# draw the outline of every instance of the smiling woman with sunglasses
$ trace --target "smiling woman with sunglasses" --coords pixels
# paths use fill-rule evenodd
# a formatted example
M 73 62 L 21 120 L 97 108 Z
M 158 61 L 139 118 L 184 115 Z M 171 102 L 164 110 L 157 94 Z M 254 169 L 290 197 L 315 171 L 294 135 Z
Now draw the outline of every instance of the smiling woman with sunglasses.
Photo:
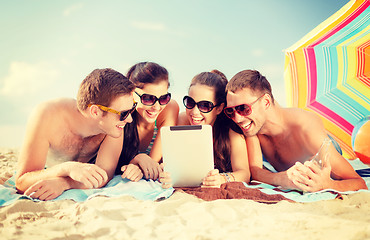
M 242 181 L 249 182 L 250 176 L 247 150 L 245 140 L 239 128 L 230 119 L 226 117 L 223 111 L 226 99 L 225 89 L 227 82 L 226 77 L 220 71 L 214 70 L 210 72 L 204 72 L 197 75 L 192 79 L 191 84 L 189 88 L 188 95 L 183 98 L 183 103 L 187 112 L 180 113 L 178 121 L 178 125 L 212 125 L 213 129 L 215 168 L 203 179 L 203 186 L 219 186 L 223 183 L 231 181 Z M 167 173 L 163 173 L 160 179 L 164 188 L 168 187 L 171 180 Z
M 132 172 L 125 172 L 126 166 L 130 163 L 138 165 L 146 179 L 157 179 L 162 169 L 159 164 L 162 157 L 160 137 L 160 133 L 159 129 L 163 126 L 168 125 L 176 125 L 179 108 L 177 102 L 171 99 L 171 95 L 168 91 L 169 86 L 168 73 L 164 67 L 152 62 L 141 62 L 131 67 L 126 75 L 136 86 L 134 93 L 134 98 L 137 103 L 136 108 L 132 115 L 133 119 L 132 123 L 126 125 L 124 129 L 124 140 L 123 147 L 118 166 L 117 165 L 116 174 L 120 174 L 123 172 L 122 176 L 134 180 L 139 180 L 140 174 Z

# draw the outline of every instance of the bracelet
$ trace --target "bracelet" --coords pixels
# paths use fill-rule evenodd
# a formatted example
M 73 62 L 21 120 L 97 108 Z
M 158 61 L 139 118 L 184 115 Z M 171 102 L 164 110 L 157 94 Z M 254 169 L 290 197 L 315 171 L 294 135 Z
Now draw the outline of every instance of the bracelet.
M 225 175 L 224 174 L 220 174 L 224 179 L 226 184 L 227 180 L 227 179 Z
M 235 181 L 236 181 L 235 177 L 232 172 L 228 173 L 232 176 L 234 182 Z
M 220 173 L 220 175 L 223 175 L 226 181 L 226 182 L 230 182 L 230 175 L 229 177 L 228 173 Z

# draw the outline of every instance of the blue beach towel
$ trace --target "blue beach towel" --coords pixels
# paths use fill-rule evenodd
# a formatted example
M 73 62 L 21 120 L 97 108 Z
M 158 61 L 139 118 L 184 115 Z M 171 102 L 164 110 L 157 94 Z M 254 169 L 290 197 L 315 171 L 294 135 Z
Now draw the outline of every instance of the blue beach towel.
M 132 196 L 140 200 L 151 200 L 153 201 L 170 197 L 174 191 L 174 188 L 162 189 L 160 182 L 150 180 L 148 181 L 143 179 L 138 182 L 132 182 L 126 179 L 122 179 L 121 176 L 115 176 L 104 188 L 96 189 L 88 189 L 84 190 L 80 189 L 71 189 L 66 191 L 53 201 L 69 199 L 79 202 L 85 201 L 94 197 L 99 196 L 115 197 L 116 196 Z M 243 185 L 247 188 L 257 189 L 263 193 L 271 195 L 281 195 L 288 199 L 298 202 L 313 202 L 323 200 L 328 200 L 335 199 L 341 196 L 341 194 L 351 194 L 355 191 L 341 192 L 329 189 L 313 193 L 303 193 L 302 191 L 292 190 L 284 190 L 278 187 L 263 183 L 253 181 L 251 184 L 243 183 Z M 30 197 L 16 193 L 14 177 L 12 177 L 2 185 L 0 185 L 0 206 L 4 206 L 9 205 L 19 199 L 30 199 L 34 201 L 38 201 L 40 200 L 30 198 Z M 363 164 L 359 159 L 348 161 L 365 181 L 370 190 L 370 169 L 367 165 Z M 358 192 L 370 192 L 369 190 L 359 190 Z
M 261 192 L 272 195 L 273 194 L 280 194 L 289 199 L 298 202 L 311 202 L 323 200 L 328 200 L 336 198 L 342 194 L 346 195 L 347 194 L 351 194 L 357 192 L 370 192 L 369 190 L 350 191 L 343 192 L 339 192 L 335 190 L 330 189 L 326 189 L 318 192 L 310 193 L 303 193 L 302 191 L 292 190 L 285 190 L 278 187 L 263 183 L 259 182 L 254 182 L 254 184 L 250 184 L 244 183 L 245 187 L 259 189 Z M 370 167 L 362 163 L 359 159 L 358 159 L 348 161 L 360 176 L 364 179 L 368 189 L 370 189 Z M 266 168 L 273 172 L 277 172 L 267 161 L 262 162 Z
M 94 189 L 71 189 L 66 191 L 57 198 L 51 201 L 65 200 L 69 199 L 78 202 L 82 202 L 97 196 L 115 197 L 120 196 L 131 196 L 141 200 L 149 200 L 153 201 L 167 198 L 172 195 L 174 188 L 163 189 L 158 181 L 146 180 L 143 179 L 137 182 L 133 182 L 123 178 L 117 174 L 104 188 Z M 19 199 L 30 199 L 34 201 L 41 201 L 24 195 L 16 193 L 15 184 L 15 176 L 6 181 L 4 185 L 0 185 L 0 206 L 4 206 L 9 205 Z
M 275 194 L 281 195 L 288 199 L 292 200 L 296 202 L 300 202 L 302 203 L 319 201 L 324 200 L 330 200 L 340 198 L 340 193 L 337 192 L 332 190 L 325 190 L 317 192 L 311 193 L 308 192 L 306 193 L 296 190 L 285 190 L 275 186 L 255 181 L 251 181 L 253 182 L 250 184 L 244 183 L 244 184 L 246 188 L 250 188 L 257 189 L 266 194 L 271 195 L 277 195 Z

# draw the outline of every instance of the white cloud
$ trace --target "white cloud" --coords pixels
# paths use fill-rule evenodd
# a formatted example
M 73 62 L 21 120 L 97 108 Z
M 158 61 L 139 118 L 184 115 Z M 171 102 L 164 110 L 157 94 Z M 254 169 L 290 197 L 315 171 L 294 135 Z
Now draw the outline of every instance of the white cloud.
M 83 48 L 90 50 L 95 48 L 96 47 L 96 43 L 92 42 L 84 42 L 83 44 Z
M 253 57 L 261 57 L 265 55 L 265 51 L 262 49 L 253 49 L 251 53 Z
M 158 31 L 162 31 L 166 30 L 166 26 L 164 24 L 160 23 L 146 22 L 138 21 L 134 21 L 130 24 L 135 28 L 143 30 Z
M 34 95 L 35 93 L 47 91 L 51 84 L 55 82 L 59 72 L 48 63 L 40 63 L 32 64 L 24 62 L 11 62 L 10 67 L 8 75 L 0 81 L 1 85 L 0 86 L 0 94 L 6 96 L 17 96 Z
M 74 12 L 82 8 L 84 4 L 82 3 L 77 3 L 75 4 L 74 4 L 70 6 L 63 11 L 63 15 L 67 17 L 71 15 Z

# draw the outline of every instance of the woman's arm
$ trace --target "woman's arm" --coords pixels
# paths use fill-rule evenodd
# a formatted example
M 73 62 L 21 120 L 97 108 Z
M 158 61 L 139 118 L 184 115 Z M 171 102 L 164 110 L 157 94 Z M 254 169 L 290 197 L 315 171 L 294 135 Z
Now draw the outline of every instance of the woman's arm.
M 245 137 L 242 135 L 237 133 L 230 129 L 229 131 L 230 143 L 231 151 L 230 155 L 231 163 L 233 171 L 232 174 L 234 178 L 233 181 L 238 181 L 249 182 L 251 177 L 248 158 L 248 151 Z
M 163 170 L 159 164 L 162 158 L 162 152 L 160 128 L 164 126 L 176 126 L 179 109 L 177 102 L 175 100 L 171 100 L 169 104 L 165 108 L 159 115 L 157 119 L 157 124 L 158 132 L 155 140 L 154 141 L 153 146 L 149 155 L 143 153 L 136 155 L 134 159 L 132 159 L 130 163 L 136 164 L 141 168 L 145 178 L 150 179 L 157 180 L 160 174 Z
M 232 169 L 234 171 L 227 173 L 222 173 L 220 174 L 218 169 L 213 169 L 215 170 L 210 171 L 203 181 L 203 187 L 218 187 L 222 184 L 228 182 L 238 181 L 243 182 L 249 182 L 251 176 L 249 167 L 247 146 L 245 139 L 243 135 L 237 133 L 230 129 L 229 131 L 230 145 L 230 157 Z

